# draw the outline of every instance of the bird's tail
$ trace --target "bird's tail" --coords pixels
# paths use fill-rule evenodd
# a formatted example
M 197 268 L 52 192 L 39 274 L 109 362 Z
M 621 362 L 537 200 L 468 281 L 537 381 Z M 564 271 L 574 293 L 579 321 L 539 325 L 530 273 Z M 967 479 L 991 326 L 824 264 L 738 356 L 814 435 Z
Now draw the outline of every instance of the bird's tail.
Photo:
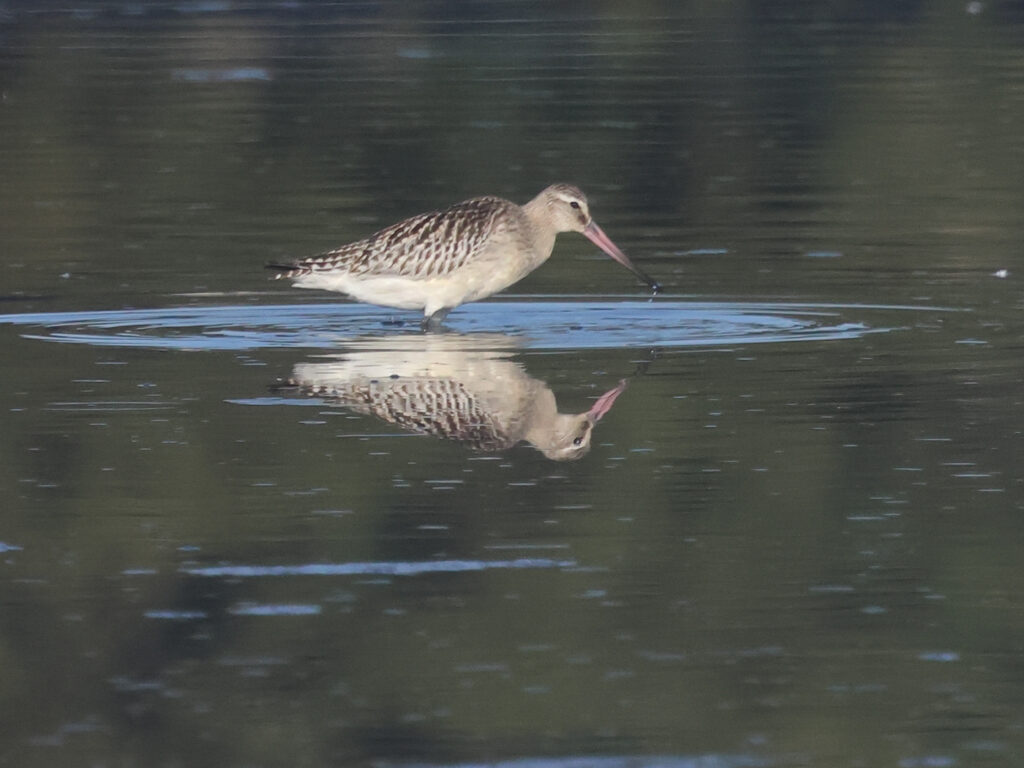
M 309 267 L 298 263 L 283 263 L 272 262 L 265 264 L 265 268 L 276 272 L 274 279 L 294 278 L 308 274 L 312 271 Z

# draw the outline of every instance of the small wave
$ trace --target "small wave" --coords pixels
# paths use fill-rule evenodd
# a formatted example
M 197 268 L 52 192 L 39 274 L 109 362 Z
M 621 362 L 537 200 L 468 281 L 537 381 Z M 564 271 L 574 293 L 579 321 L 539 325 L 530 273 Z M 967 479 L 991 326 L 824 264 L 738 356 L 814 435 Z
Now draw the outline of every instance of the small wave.
M 566 568 L 576 566 L 575 561 L 540 558 L 522 558 L 511 560 L 463 560 L 314 563 L 291 565 L 226 565 L 182 568 L 182 572 L 191 576 L 226 578 L 249 578 L 305 576 L 342 576 L 365 575 L 412 576 L 434 573 L 476 572 L 497 569 L 508 570 Z
M 527 350 L 558 350 L 608 348 L 666 348 L 844 339 L 893 330 L 899 326 L 893 312 L 950 311 L 934 307 L 726 302 L 694 302 L 658 299 L 641 301 L 493 301 L 463 306 L 449 318 L 448 328 L 455 333 L 506 337 L 517 348 Z M 0 323 L 24 327 L 23 337 L 59 343 L 183 350 L 247 350 L 271 348 L 305 348 L 344 347 L 346 342 L 373 337 L 420 337 L 418 316 L 360 304 L 332 303 L 328 304 L 195 306 L 157 309 L 13 314 L 0 315 Z

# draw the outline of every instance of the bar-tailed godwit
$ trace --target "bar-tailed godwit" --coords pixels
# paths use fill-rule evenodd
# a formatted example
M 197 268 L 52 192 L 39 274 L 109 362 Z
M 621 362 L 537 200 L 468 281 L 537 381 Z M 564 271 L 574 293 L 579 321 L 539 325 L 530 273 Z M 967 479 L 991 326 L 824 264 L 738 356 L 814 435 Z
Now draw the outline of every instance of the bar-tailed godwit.
M 589 452 L 594 429 L 626 387 L 625 379 L 596 399 L 586 412 L 560 413 L 554 393 L 545 382 L 528 374 L 520 362 L 509 359 L 516 347 L 506 345 L 510 338 L 484 334 L 453 334 L 432 334 L 425 344 L 409 345 L 409 337 L 400 335 L 355 340 L 354 348 L 327 362 L 305 362 L 295 365 L 291 379 L 271 387 L 277 393 L 293 392 L 376 417 L 408 431 L 454 441 L 478 452 L 503 452 L 524 441 L 555 461 L 576 460 Z
M 523 206 L 492 196 L 471 199 L 439 211 L 414 216 L 340 248 L 293 262 L 268 264 L 267 268 L 279 271 L 277 278 L 292 278 L 297 287 L 338 291 L 364 302 L 395 308 L 423 311 L 425 327 L 439 324 L 450 310 L 464 303 L 483 299 L 519 281 L 550 258 L 557 233 L 571 231 L 581 232 L 609 256 L 631 271 L 657 293 L 659 285 L 633 264 L 592 219 L 585 194 L 570 184 L 552 184 Z

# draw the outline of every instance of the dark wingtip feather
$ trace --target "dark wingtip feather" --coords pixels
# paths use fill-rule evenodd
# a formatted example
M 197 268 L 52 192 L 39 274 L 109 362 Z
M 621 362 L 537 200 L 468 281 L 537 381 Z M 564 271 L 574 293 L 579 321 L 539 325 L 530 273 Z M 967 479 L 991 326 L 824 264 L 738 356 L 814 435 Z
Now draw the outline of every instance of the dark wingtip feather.
M 264 265 L 265 269 L 271 270 L 276 272 L 275 279 L 288 278 L 310 271 L 296 263 L 285 263 L 269 262 Z

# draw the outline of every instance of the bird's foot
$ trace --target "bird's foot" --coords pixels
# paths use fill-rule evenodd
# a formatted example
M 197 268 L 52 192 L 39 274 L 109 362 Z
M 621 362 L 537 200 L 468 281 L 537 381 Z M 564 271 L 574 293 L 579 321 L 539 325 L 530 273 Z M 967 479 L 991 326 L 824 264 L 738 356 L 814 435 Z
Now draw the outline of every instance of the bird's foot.
M 450 308 L 443 308 L 423 318 L 421 325 L 421 329 L 425 332 L 435 332 L 442 331 L 444 321 L 450 311 Z

